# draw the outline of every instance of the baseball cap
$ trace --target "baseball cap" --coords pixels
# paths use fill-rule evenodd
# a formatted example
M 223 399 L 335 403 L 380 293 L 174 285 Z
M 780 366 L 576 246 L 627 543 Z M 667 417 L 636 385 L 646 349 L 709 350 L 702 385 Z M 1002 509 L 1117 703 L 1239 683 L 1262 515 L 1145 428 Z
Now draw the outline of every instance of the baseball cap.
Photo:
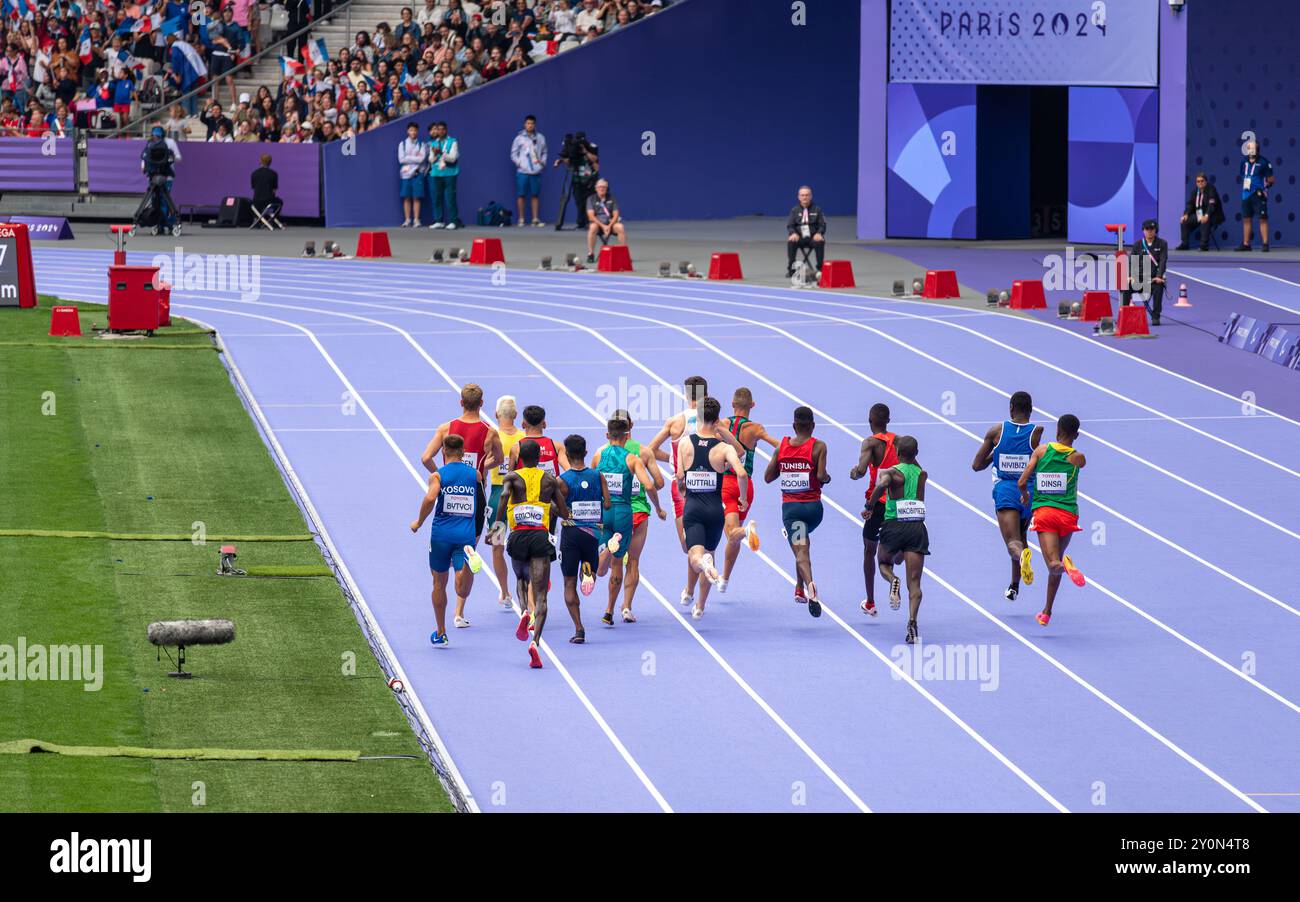
M 249 93 L 245 92 L 239 95 L 239 103 L 246 103 L 250 102 L 251 98 Z
M 1144 221 L 1142 226 L 1144 230 L 1149 229 L 1158 230 L 1158 222 L 1154 219 L 1148 219 Z

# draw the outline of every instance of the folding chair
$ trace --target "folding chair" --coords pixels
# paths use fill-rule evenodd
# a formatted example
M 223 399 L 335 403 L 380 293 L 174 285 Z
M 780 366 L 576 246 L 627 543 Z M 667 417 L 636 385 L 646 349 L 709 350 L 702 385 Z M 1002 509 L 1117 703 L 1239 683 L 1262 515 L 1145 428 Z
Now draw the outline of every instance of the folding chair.
M 254 219 L 248 228 L 252 229 L 260 227 L 273 231 L 277 228 L 283 230 L 287 228 L 278 218 L 276 214 L 282 209 L 282 204 L 277 201 L 268 204 L 260 209 L 250 202 L 250 208 L 253 213 Z

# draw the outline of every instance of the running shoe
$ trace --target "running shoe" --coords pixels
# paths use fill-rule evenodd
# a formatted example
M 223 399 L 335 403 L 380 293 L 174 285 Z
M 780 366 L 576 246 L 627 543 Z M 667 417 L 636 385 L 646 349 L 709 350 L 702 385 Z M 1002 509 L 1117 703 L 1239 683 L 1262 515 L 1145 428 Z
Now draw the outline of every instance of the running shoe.
M 455 628 L 467 628 L 471 626 L 471 624 L 469 620 L 461 616 L 455 616 L 454 621 Z
M 516 638 L 520 641 L 527 641 L 531 624 L 531 616 L 526 610 L 522 615 L 516 631 Z
M 498 599 L 498 602 L 504 611 L 510 611 L 513 607 L 513 600 L 511 596 L 507 594 L 507 595 Z
M 1026 585 L 1032 585 L 1034 578 L 1034 574 L 1032 568 L 1032 549 L 1027 547 L 1022 550 L 1020 557 L 1020 565 L 1021 581 Z
M 692 595 L 685 589 L 681 591 L 679 602 L 681 606 L 686 607 L 692 605 L 694 601 L 693 595 Z
M 465 555 L 469 566 L 472 573 L 476 574 L 481 571 L 483 563 L 482 559 L 475 550 L 473 546 L 466 544 L 463 549 Z
M 531 642 L 528 649 L 530 661 L 529 667 L 533 669 L 541 669 L 543 666 L 536 642 Z
M 445 229 L 449 231 L 453 231 L 461 227 L 454 222 L 446 224 Z
M 1009 601 L 1015 601 L 1018 596 L 1019 587 L 1013 583 L 1008 586 L 1004 593 L 1004 597 Z
M 575 635 L 570 638 L 569 642 L 572 644 L 585 644 L 585 631 L 578 631 Z
M 822 607 L 814 584 L 808 584 L 811 590 L 807 596 L 808 613 L 815 618 L 820 618 L 822 611 Z
M 901 581 L 896 575 L 891 581 L 889 600 L 891 610 L 895 611 L 899 610 L 901 603 Z
M 444 224 L 440 222 L 435 222 L 429 225 L 429 229 L 444 229 Z
M 757 552 L 760 547 L 760 541 L 755 522 L 751 521 L 746 524 L 745 535 L 745 539 L 748 546 L 751 551 Z
M 1078 587 L 1084 587 L 1086 583 L 1084 575 L 1074 564 L 1069 554 L 1063 556 L 1062 562 L 1067 574 L 1073 583 Z
M 621 612 L 622 621 L 625 623 L 634 623 L 638 620 L 629 608 L 623 608 Z
M 533 220 L 533 227 L 543 228 L 547 225 L 542 220 Z
M 407 228 L 411 227 L 411 219 L 407 218 L 402 224 L 401 228 Z
M 877 607 L 873 601 L 864 599 L 860 605 L 860 610 L 868 616 L 876 617 L 878 613 Z
M 592 593 L 595 583 L 595 577 L 589 563 L 583 562 L 581 572 L 580 591 L 584 596 L 588 596 Z
M 704 609 L 697 605 L 692 608 L 691 612 L 693 619 L 698 620 L 702 619 L 704 613 Z
M 448 645 L 448 639 L 446 635 L 435 630 L 430 636 L 430 643 L 436 648 L 446 648 Z
M 606 612 L 602 614 L 601 621 L 604 625 L 612 627 L 614 625 L 613 616 L 612 612 Z
M 796 586 L 794 593 L 794 600 L 796 603 L 805 604 L 807 603 L 807 598 L 804 591 L 801 587 Z
M 908 622 L 907 631 L 905 640 L 907 644 L 915 644 L 919 638 L 919 634 L 916 622 L 913 620 Z
M 1045 612 L 1041 612 L 1036 615 L 1035 619 L 1038 624 L 1045 627 L 1049 624 L 1051 615 Z
M 725 594 L 729 582 L 726 578 L 721 578 L 713 585 L 715 585 L 719 594 Z
M 614 533 L 605 545 L 611 555 L 617 555 L 621 544 L 622 538 L 621 533 Z

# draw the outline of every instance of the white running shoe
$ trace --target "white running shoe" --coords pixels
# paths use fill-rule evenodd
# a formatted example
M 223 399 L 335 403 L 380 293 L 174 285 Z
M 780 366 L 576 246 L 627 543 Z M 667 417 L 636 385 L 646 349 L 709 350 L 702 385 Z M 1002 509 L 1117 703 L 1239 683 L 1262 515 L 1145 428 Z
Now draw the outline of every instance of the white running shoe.
M 423 228 L 422 223 L 418 219 L 412 220 L 412 228 Z
M 470 620 L 460 616 L 456 616 L 454 619 L 454 625 L 458 628 L 467 628 L 471 626 Z
M 498 602 L 502 609 L 508 612 L 513 609 L 513 600 L 510 595 L 507 595 L 503 598 L 499 598 Z
M 410 218 L 406 218 L 402 224 L 401 228 L 407 228 L 411 227 L 412 220 Z
M 693 619 L 698 620 L 702 619 L 704 613 L 704 609 L 698 605 L 691 608 L 691 612 Z
M 727 589 L 728 583 L 728 579 L 721 579 L 715 583 L 718 593 L 725 594 Z
M 445 224 L 445 229 L 450 231 L 455 230 L 459 228 L 455 222 Z
M 694 601 L 693 595 L 692 595 L 685 589 L 681 591 L 680 602 L 681 606 L 686 607 L 692 605 Z
M 444 229 L 444 224 L 440 222 L 435 222 L 430 224 L 429 228 L 434 230 L 439 229 Z

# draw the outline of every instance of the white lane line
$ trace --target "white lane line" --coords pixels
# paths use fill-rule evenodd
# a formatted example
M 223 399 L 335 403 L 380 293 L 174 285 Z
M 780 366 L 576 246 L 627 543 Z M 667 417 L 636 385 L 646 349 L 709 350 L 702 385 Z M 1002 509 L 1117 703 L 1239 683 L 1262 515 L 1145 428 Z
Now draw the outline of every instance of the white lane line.
M 1300 315 L 1300 310 L 1263 298 L 1253 294 L 1199 277 L 1190 274 L 1183 271 L 1168 269 L 1167 272 L 1184 278 L 1250 299 L 1262 304 L 1293 314 Z M 1264 276 L 1268 274 L 1258 273 Z
M 1265 272 L 1245 267 L 1240 267 L 1242 271 L 1274 280 L 1293 287 L 1300 287 L 1300 282 L 1289 280 L 1270 273 Z
M 192 309 L 258 319 L 299 330 L 308 338 L 324 360 L 357 403 L 420 488 L 427 488 L 427 481 L 417 472 L 388 431 L 312 331 L 288 321 L 268 316 L 216 307 L 206 307 L 185 302 L 182 306 L 187 310 Z M 662 811 L 672 813 L 671 807 L 657 788 L 558 658 L 553 653 L 544 639 L 540 646 L 562 677 Z M 431 365 L 441 373 L 441 368 L 429 358 Z M 326 315 L 330 311 L 316 311 Z M 179 309 L 178 315 L 185 315 Z

